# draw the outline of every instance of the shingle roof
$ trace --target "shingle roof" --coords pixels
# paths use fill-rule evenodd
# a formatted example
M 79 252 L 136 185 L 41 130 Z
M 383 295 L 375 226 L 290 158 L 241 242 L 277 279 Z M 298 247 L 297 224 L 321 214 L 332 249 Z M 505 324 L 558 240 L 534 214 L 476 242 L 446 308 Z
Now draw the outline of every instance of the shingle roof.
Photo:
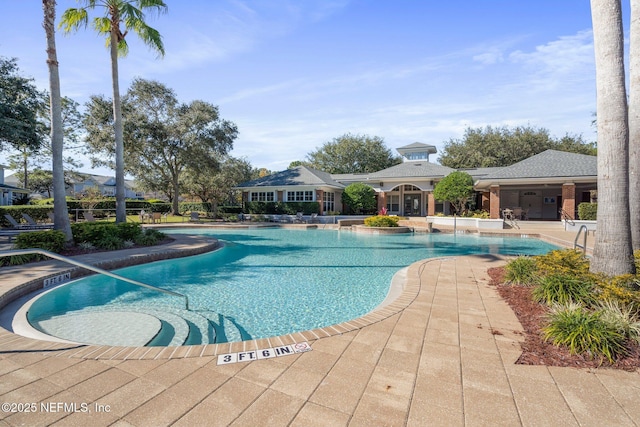
M 316 186 L 323 185 L 341 188 L 345 186 L 333 179 L 331 175 L 325 172 L 316 170 L 305 166 L 297 166 L 297 167 L 283 171 L 251 181 L 240 184 L 238 188 L 249 187 L 266 187 L 283 186 L 306 185 L 311 185 Z
M 591 176 L 597 176 L 597 157 L 587 155 L 551 150 L 547 150 L 543 152 L 526 159 L 507 167 L 502 168 L 492 173 L 486 175 L 481 179 L 507 179 L 530 178 L 570 177 Z
M 454 169 L 430 162 L 426 161 L 408 161 L 374 173 L 369 174 L 368 178 L 372 179 L 391 178 L 416 177 L 432 178 L 443 177 L 455 171 Z

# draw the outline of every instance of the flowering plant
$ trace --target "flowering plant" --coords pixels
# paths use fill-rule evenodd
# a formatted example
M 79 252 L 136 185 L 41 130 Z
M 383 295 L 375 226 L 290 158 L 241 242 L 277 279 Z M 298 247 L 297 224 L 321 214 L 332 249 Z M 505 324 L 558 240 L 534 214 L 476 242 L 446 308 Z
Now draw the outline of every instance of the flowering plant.
M 386 216 L 388 212 L 387 208 L 386 207 L 382 207 L 379 212 L 379 215 L 384 216 Z

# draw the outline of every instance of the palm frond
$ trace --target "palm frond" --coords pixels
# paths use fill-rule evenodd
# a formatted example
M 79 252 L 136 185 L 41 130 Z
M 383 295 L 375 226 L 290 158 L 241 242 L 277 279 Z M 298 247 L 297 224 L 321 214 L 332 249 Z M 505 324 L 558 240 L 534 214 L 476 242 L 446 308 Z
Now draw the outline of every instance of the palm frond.
M 69 8 L 62 14 L 60 22 L 58 28 L 62 29 L 64 33 L 69 33 L 76 30 L 82 26 L 86 27 L 88 22 L 88 11 L 84 8 Z
M 110 34 L 111 28 L 111 22 L 109 18 L 107 17 L 96 17 L 93 21 L 93 26 L 96 31 L 100 34 Z

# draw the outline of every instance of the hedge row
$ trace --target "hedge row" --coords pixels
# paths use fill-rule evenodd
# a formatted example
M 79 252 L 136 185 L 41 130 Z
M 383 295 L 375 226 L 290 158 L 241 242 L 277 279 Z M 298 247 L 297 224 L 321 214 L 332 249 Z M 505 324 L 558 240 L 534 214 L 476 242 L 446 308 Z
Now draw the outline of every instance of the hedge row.
M 319 213 L 319 204 L 315 202 L 245 202 L 245 213 L 254 214 L 281 214 L 294 215 L 301 211 L 304 215 L 309 215 L 315 213 Z
M 578 218 L 581 220 L 597 220 L 597 203 L 580 203 L 578 206 Z

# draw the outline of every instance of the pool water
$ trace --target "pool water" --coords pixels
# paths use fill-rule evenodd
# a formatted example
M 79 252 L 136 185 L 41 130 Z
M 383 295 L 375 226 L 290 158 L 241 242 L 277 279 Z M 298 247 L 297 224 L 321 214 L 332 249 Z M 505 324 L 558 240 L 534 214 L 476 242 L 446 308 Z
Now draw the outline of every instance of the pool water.
M 224 242 L 224 248 L 207 254 L 152 263 L 118 270 L 118 274 L 159 287 L 188 295 L 193 313 L 199 313 L 216 326 L 213 332 L 201 327 L 198 332 L 181 332 L 190 336 L 185 344 L 194 344 L 264 338 L 331 325 L 359 317 L 371 311 L 386 298 L 393 275 L 399 270 L 421 259 L 436 257 L 475 254 L 541 254 L 557 247 L 536 239 L 507 237 L 483 237 L 467 234 L 421 234 L 368 235 L 335 230 L 295 229 L 198 230 L 189 229 L 170 232 L 211 235 Z M 98 274 L 54 289 L 33 302 L 27 315 L 31 324 L 46 333 L 59 336 L 57 330 L 66 318 L 98 311 L 180 314 L 184 312 L 182 299 L 139 287 Z M 168 337 L 165 342 L 158 338 L 152 345 L 176 345 L 176 338 Z M 180 328 L 160 315 L 160 319 L 170 330 Z M 186 322 L 189 328 L 200 321 L 187 315 Z

